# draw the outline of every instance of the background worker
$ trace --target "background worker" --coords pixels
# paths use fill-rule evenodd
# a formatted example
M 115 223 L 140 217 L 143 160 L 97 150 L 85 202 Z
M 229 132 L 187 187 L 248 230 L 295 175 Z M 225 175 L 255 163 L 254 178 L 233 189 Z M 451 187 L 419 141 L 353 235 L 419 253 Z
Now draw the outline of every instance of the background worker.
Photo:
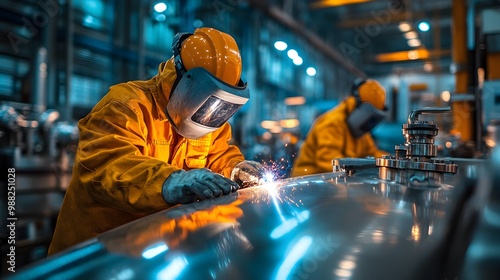
M 231 137 L 231 128 L 227 120 L 249 100 L 249 92 L 245 83 L 240 79 L 242 68 L 240 53 L 236 42 L 230 35 L 211 28 L 199 28 L 192 34 L 177 34 L 173 41 L 173 57 L 159 65 L 158 74 L 148 81 L 133 81 L 114 85 L 85 118 L 79 120 L 80 137 L 71 181 L 65 196 L 49 251 L 49 255 L 62 250 L 111 229 L 150 214 L 178 204 L 213 198 L 233 192 L 242 186 L 259 184 L 264 176 L 264 169 L 260 163 L 245 160 L 238 147 L 229 144 Z
M 386 92 L 379 82 L 372 79 L 355 81 L 349 96 L 334 108 L 328 111 L 317 118 L 313 124 L 305 140 L 301 146 L 291 172 L 292 177 L 328 172 L 332 172 L 332 159 L 339 158 L 359 158 L 371 156 L 378 157 L 389 153 L 379 150 L 376 145 L 369 131 L 385 118 L 385 100 Z

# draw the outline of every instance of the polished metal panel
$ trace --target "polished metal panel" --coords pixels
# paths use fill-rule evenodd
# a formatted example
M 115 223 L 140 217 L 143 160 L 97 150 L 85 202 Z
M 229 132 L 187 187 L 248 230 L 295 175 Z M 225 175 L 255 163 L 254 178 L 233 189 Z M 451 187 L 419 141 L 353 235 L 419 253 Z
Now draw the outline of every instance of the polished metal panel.
M 460 172 L 456 175 L 450 175 L 439 188 L 423 190 L 410 188 L 404 185 L 378 179 L 377 168 L 359 170 L 353 176 L 346 176 L 342 171 L 288 179 L 245 189 L 216 199 L 178 206 L 151 215 L 105 233 L 16 273 L 12 279 L 250 279 L 433 279 L 454 278 L 460 269 L 449 264 L 447 252 L 452 241 L 466 232 L 460 218 L 464 213 L 475 216 L 474 210 L 484 202 L 472 199 L 471 187 L 462 179 L 475 172 Z

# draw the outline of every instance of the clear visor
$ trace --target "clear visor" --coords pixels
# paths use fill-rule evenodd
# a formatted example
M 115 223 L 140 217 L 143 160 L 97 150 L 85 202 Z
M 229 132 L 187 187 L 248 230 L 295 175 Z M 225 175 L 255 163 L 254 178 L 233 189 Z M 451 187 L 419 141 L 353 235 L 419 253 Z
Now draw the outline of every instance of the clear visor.
M 167 105 L 166 112 L 169 119 L 174 125 L 175 130 L 184 137 L 192 139 L 196 139 L 209 133 L 224 125 L 249 99 L 249 90 L 242 81 L 236 86 L 229 85 L 220 80 L 203 68 L 193 68 L 184 74 L 172 92 L 170 99 Z
M 232 116 L 241 108 L 242 104 L 236 104 L 229 102 L 223 100 L 215 96 L 210 96 L 204 104 L 192 115 L 191 120 L 196 123 L 206 126 L 216 128 L 221 127 Z

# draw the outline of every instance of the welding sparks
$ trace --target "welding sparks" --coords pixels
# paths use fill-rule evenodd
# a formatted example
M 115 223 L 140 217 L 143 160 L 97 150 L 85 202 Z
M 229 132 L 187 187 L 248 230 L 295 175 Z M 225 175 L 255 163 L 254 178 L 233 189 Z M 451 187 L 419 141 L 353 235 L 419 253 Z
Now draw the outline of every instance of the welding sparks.
M 278 161 L 270 160 L 267 162 L 262 163 L 267 171 L 265 181 L 268 182 L 273 182 L 280 179 L 287 177 L 287 170 L 291 165 L 289 161 L 284 158 L 280 158 Z
M 291 165 L 290 161 L 283 157 L 275 161 L 270 158 L 267 161 L 262 159 L 258 160 L 263 166 L 265 170 L 264 175 L 259 181 L 258 186 L 260 190 L 265 190 L 265 192 L 257 191 L 252 193 L 252 203 L 268 203 L 272 204 L 276 207 L 296 207 L 303 203 L 301 201 L 297 202 L 294 200 L 293 195 L 288 194 L 288 191 L 280 188 L 281 185 L 280 180 L 288 177 L 288 172 L 290 169 Z
M 267 172 L 265 175 L 264 179 L 265 183 L 274 182 L 275 178 L 274 174 L 271 172 Z

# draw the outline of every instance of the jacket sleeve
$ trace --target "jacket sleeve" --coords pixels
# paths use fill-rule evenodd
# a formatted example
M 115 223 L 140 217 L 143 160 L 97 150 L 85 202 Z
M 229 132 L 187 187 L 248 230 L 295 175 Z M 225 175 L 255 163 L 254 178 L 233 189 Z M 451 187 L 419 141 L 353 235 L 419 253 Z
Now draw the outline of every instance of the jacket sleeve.
M 323 124 L 316 127 L 314 129 L 315 136 L 317 145 L 316 146 L 315 156 L 317 160 L 316 164 L 319 172 L 328 172 L 332 171 L 332 160 L 335 158 L 342 158 L 346 157 L 344 150 L 345 150 L 345 141 L 347 141 L 346 132 L 346 127 L 341 123 L 330 123 L 324 122 Z
M 128 104 L 118 100 L 113 100 L 97 105 L 90 114 L 79 122 L 80 138 L 77 156 L 75 160 L 80 176 L 75 180 L 80 180 L 80 186 L 86 189 L 94 199 L 104 204 L 132 213 L 151 213 L 170 207 L 162 198 L 161 192 L 163 183 L 170 174 L 178 169 L 160 160 L 146 155 L 146 140 L 147 130 L 139 110 L 134 108 L 139 108 L 139 104 Z
M 217 173 L 219 173 L 228 178 L 230 178 L 231 171 L 238 163 L 244 160 L 244 157 L 240 150 L 237 146 L 229 144 L 232 137 L 231 127 L 229 123 L 226 123 L 219 129 L 212 133 L 212 138 L 213 140 L 212 145 L 209 151 L 207 166 L 208 168 Z

